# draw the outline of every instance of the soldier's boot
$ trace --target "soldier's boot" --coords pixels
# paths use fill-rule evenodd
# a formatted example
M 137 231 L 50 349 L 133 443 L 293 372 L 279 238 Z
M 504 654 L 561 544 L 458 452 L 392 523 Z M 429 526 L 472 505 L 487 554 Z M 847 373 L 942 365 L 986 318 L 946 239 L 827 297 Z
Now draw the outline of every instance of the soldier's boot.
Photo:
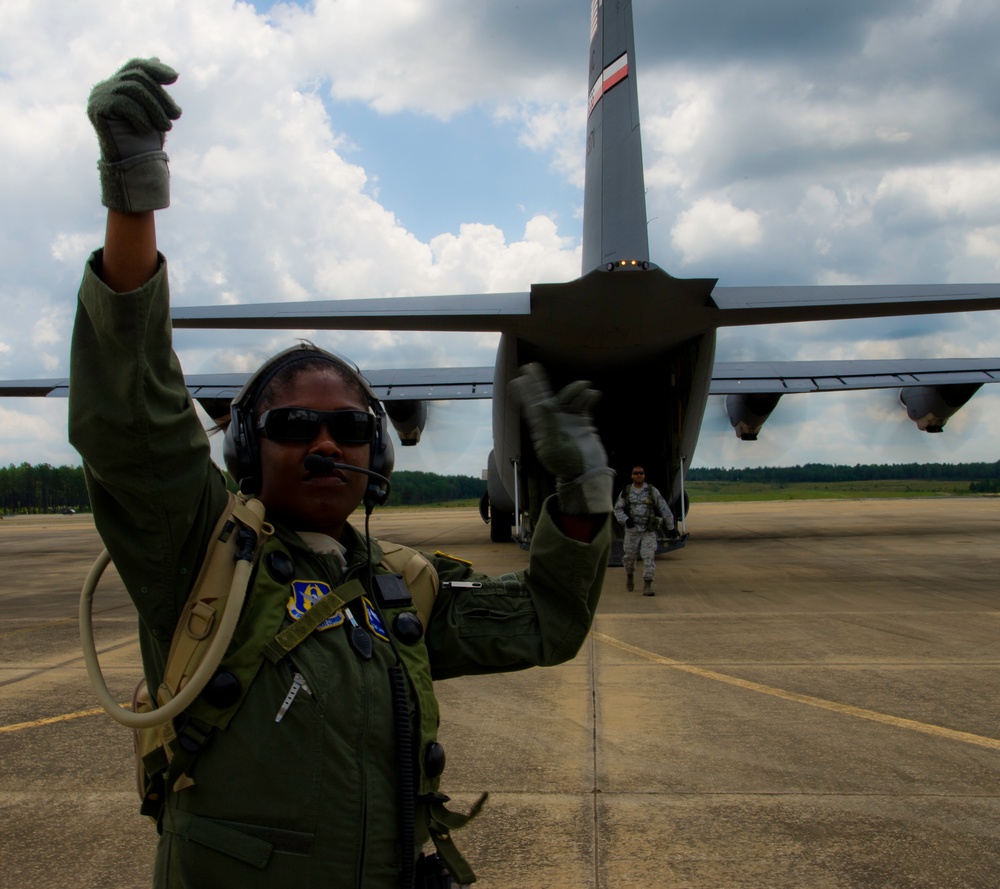
M 651 579 L 644 579 L 644 585 L 642 594 L 645 596 L 654 596 L 655 594 L 651 587 L 652 581 Z
M 626 587 L 627 591 L 634 591 L 634 574 L 626 574 Z

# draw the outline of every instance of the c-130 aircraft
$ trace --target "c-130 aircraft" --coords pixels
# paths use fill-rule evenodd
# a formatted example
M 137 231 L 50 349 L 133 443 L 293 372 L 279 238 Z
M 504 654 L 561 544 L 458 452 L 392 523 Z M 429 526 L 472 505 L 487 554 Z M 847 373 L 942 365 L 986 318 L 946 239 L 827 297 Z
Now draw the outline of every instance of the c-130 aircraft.
M 591 0 L 582 277 L 563 284 L 533 284 L 528 292 L 515 293 L 268 303 L 239 306 L 174 307 L 174 327 L 500 332 L 495 366 L 363 371 L 384 404 L 402 445 L 416 445 L 427 420 L 427 401 L 475 398 L 493 398 L 493 449 L 489 455 L 487 493 L 480 509 L 496 542 L 530 537 L 533 515 L 553 483 L 538 466 L 521 424 L 519 408 L 507 399 L 507 384 L 523 363 L 542 362 L 555 388 L 585 378 L 605 394 L 594 415 L 621 488 L 635 463 L 653 470 L 674 513 L 683 520 L 687 507 L 683 478 L 694 454 L 709 395 L 725 395 L 728 416 L 738 438 L 753 441 L 783 394 L 899 387 L 903 407 L 919 429 L 935 433 L 985 383 L 1000 381 L 1000 358 L 716 363 L 716 332 L 719 327 L 1000 309 L 1000 284 L 719 287 L 716 279 L 676 279 L 651 262 L 648 243 L 631 0 Z M 224 416 L 247 374 L 206 374 L 186 376 L 190 392 L 212 417 Z M 0 381 L 0 395 L 66 395 L 67 380 Z

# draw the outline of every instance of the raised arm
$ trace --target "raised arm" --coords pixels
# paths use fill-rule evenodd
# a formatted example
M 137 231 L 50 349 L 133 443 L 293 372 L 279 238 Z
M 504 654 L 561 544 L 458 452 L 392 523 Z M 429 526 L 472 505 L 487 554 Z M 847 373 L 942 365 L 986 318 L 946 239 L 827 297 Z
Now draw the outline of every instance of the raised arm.
M 132 60 L 92 90 L 87 111 L 99 139 L 102 202 L 108 209 L 105 246 L 88 259 L 79 289 L 70 360 L 69 439 L 83 459 L 97 528 L 139 612 L 144 632 L 151 632 L 162 652 L 153 656 L 162 661 L 212 526 L 227 500 L 224 479 L 212 465 L 208 440 L 187 390 L 179 361 L 173 352 L 166 262 L 157 254 L 154 212 L 169 205 L 169 182 L 163 136 L 181 112 L 163 88 L 177 78 L 176 72 L 155 60 Z M 147 660 L 147 680 L 156 688 L 159 676 Z M 144 656 L 151 652 L 148 636 L 143 641 Z
M 556 492 L 561 514 L 558 520 L 559 527 L 566 536 L 581 542 L 589 542 L 612 509 L 611 492 L 614 474 L 607 464 L 607 456 L 592 419 L 591 410 L 601 395 L 585 381 L 573 382 L 554 395 L 541 364 L 533 363 L 522 368 L 519 376 L 510 383 L 512 395 L 521 403 L 530 431 L 532 444 L 540 463 L 556 477 Z
M 610 513 L 613 475 L 590 412 L 600 394 L 583 381 L 572 383 L 554 395 L 541 365 L 527 364 L 510 384 L 511 395 L 523 408 L 535 454 L 542 466 L 556 478 L 556 496 L 545 499 L 533 531 L 527 570 L 494 577 L 472 573 L 452 560 L 438 558 L 435 567 L 442 581 L 426 640 L 435 679 L 561 663 L 576 655 L 588 634 L 602 590 L 610 547 Z

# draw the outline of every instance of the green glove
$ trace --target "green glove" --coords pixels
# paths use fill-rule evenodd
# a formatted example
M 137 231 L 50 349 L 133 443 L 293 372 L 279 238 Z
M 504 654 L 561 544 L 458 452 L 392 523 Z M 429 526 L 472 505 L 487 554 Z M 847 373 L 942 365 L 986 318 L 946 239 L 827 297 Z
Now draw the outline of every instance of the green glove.
M 612 510 L 612 487 L 614 474 L 607 464 L 607 455 L 592 420 L 591 409 L 600 397 L 600 393 L 590 388 L 588 381 L 577 381 L 563 388 L 557 396 L 553 394 L 545 372 L 539 364 L 533 363 L 520 368 L 520 375 L 510 383 L 511 394 L 522 406 L 529 427 L 533 448 L 542 466 L 556 477 L 556 491 L 560 507 L 565 514 L 576 515 L 606 513 Z
M 136 213 L 169 207 L 168 155 L 162 150 L 166 132 L 172 128 L 172 121 L 180 118 L 181 110 L 162 86 L 175 82 L 179 74 L 170 67 L 153 59 L 131 59 L 109 79 L 97 84 L 92 90 L 87 104 L 87 114 L 97 133 L 101 154 L 99 166 L 103 206 L 126 213 Z

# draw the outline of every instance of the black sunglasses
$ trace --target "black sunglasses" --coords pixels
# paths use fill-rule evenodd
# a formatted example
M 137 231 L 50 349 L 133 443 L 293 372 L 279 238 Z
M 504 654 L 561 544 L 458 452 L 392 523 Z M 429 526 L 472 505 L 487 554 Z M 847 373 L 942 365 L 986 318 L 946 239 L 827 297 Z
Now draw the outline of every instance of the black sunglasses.
M 642 471 L 635 471 L 631 474 L 634 476 L 639 475 L 644 475 L 646 474 Z
M 358 444 L 369 443 L 374 440 L 376 419 L 372 414 L 358 410 L 320 411 L 299 407 L 284 407 L 266 410 L 257 422 L 257 430 L 260 435 L 275 441 L 310 441 L 315 438 L 321 427 L 325 425 L 331 437 L 341 444 Z

